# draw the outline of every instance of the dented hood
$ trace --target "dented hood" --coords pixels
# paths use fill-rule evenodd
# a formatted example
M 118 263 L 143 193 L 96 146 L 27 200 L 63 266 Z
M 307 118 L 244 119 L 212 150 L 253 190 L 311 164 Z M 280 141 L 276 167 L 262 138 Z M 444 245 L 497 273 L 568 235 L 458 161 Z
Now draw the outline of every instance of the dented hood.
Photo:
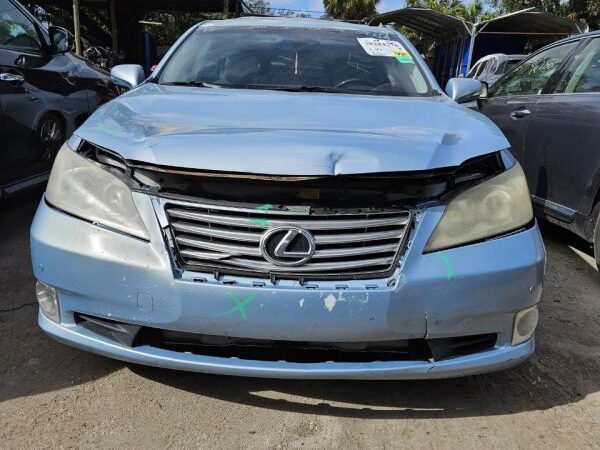
M 197 88 L 146 84 L 102 106 L 75 133 L 82 138 L 118 153 L 128 160 L 175 167 L 205 170 L 277 175 L 331 175 L 426 170 L 457 165 L 472 157 L 506 148 L 510 145 L 498 128 L 484 116 L 458 105 L 444 97 L 393 97 L 256 90 Z

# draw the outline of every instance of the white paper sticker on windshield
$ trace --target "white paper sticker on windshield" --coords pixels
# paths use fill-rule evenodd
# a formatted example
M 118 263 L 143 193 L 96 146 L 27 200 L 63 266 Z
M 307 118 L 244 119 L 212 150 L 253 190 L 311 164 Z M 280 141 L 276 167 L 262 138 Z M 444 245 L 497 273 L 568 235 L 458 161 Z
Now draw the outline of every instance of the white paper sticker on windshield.
M 372 56 L 395 57 L 399 62 L 409 64 L 415 64 L 409 52 L 404 48 L 400 42 L 390 40 L 386 40 L 371 38 L 357 38 L 358 42 L 366 52 L 368 54 Z

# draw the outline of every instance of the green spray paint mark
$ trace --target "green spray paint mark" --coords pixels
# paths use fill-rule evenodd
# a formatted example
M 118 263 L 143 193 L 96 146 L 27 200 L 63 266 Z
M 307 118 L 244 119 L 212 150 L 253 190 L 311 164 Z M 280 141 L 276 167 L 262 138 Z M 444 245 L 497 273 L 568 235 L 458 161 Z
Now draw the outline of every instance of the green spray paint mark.
M 451 280 L 453 275 L 453 268 L 451 263 L 444 251 L 439 252 L 439 253 L 446 267 L 447 275 L 447 280 Z
M 98 125 L 98 128 L 103 131 L 115 137 L 119 137 L 120 135 L 120 131 L 115 127 L 105 122 Z
M 256 299 L 257 295 L 256 294 L 252 294 L 246 297 L 242 302 L 235 293 L 230 293 L 231 297 L 233 298 L 236 303 L 236 306 L 219 315 L 229 315 L 239 311 L 239 312 L 244 320 L 248 319 L 244 307 Z
M 257 210 L 267 211 L 271 209 L 272 207 L 272 205 L 270 204 L 262 204 L 264 205 L 254 208 Z
M 262 228 L 267 228 L 270 226 L 268 220 L 264 218 L 253 218 L 249 219 L 250 224 L 251 223 L 256 224 Z

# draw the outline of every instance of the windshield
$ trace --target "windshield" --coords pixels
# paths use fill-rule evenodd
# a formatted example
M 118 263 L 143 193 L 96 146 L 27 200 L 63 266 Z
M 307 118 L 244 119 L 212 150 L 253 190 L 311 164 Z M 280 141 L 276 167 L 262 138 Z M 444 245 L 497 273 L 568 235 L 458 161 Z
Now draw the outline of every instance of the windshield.
M 430 89 L 425 77 L 413 58 L 394 34 L 377 31 L 367 33 L 353 30 L 332 30 L 313 28 L 249 27 L 216 27 L 199 28 L 186 40 L 167 63 L 159 78 L 159 83 L 218 87 L 318 91 L 329 92 L 411 96 L 420 95 L 430 95 Z

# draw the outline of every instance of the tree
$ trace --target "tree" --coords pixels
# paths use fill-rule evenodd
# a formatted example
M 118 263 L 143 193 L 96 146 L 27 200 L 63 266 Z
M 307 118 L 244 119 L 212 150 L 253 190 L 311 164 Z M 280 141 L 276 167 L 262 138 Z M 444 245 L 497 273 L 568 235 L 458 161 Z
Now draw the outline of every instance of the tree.
M 571 19 L 586 23 L 592 29 L 596 29 L 600 28 L 600 0 L 570 0 L 566 1 L 556 0 L 490 0 L 491 5 L 499 10 L 503 13 L 509 13 L 531 7 L 535 7 L 541 10 Z
M 376 7 L 380 0 L 324 0 L 324 6 L 328 16 L 335 19 L 346 20 L 362 20 L 374 16 L 376 12 Z
M 560 5 L 564 10 L 565 15 L 572 20 L 579 20 L 589 25 L 590 29 L 600 29 L 600 0 L 570 0 L 569 2 Z
M 422 7 L 429 8 L 442 13 L 458 17 L 470 22 L 474 23 L 492 18 L 498 15 L 498 11 L 484 11 L 482 0 L 475 0 L 466 5 L 460 0 L 407 0 L 407 7 Z M 502 0 L 492 0 L 495 1 L 504 1 Z
M 266 0 L 246 0 L 245 3 L 251 11 L 255 14 L 264 15 L 268 15 L 272 14 L 270 3 Z

